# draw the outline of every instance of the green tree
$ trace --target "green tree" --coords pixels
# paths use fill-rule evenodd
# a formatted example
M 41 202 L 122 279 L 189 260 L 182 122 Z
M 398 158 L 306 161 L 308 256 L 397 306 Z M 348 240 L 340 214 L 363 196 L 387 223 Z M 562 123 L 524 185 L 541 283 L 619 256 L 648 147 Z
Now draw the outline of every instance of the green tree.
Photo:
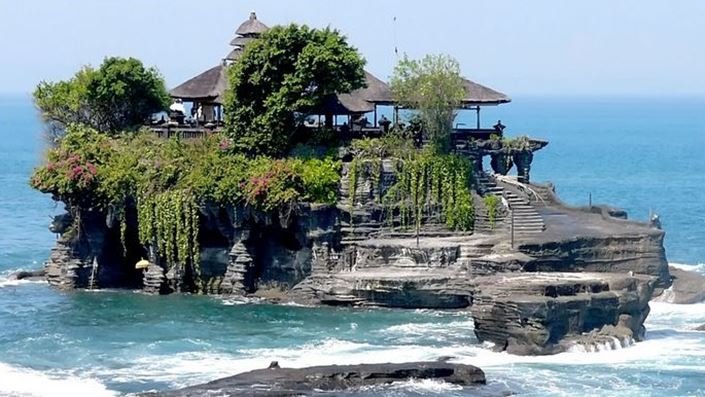
M 305 114 L 322 103 L 323 99 L 330 94 L 348 92 L 364 86 L 364 60 L 337 30 L 313 28 L 292 24 L 287 26 L 274 27 L 249 45 L 240 59 L 229 69 L 230 89 L 225 101 L 225 120 L 227 132 L 233 140 L 234 150 L 251 155 L 282 155 L 288 148 L 290 139 L 296 127 L 295 113 Z
M 41 82 L 34 91 L 34 100 L 49 128 L 54 135 L 61 135 L 69 124 L 83 124 L 104 132 L 112 133 L 125 130 L 131 130 L 140 125 L 152 114 L 163 110 L 169 105 L 169 97 L 163 79 L 155 68 L 146 68 L 138 59 L 113 57 L 106 58 L 98 70 L 86 65 L 69 80 L 56 82 Z
M 450 146 L 450 134 L 452 130 L 452 124 L 465 93 L 464 88 L 464 82 L 460 72 L 459 63 L 451 57 L 444 55 L 428 55 L 420 60 L 412 60 L 405 55 L 396 66 L 390 84 L 395 99 L 400 105 L 410 108 L 416 109 L 423 123 L 423 128 L 437 151 L 447 153 Z

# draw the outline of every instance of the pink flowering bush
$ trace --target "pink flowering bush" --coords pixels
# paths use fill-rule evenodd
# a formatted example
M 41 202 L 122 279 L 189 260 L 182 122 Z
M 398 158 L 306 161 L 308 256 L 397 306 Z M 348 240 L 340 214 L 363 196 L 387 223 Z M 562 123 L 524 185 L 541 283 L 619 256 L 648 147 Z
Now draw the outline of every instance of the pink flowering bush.
M 49 150 L 47 157 L 47 163 L 42 167 L 36 169 L 30 181 L 33 187 L 45 193 L 50 193 L 57 199 L 70 204 L 77 204 L 86 207 L 93 207 L 102 198 L 95 194 L 99 177 L 99 169 L 110 149 L 108 139 L 88 129 L 74 126 L 69 128 L 69 132 L 59 147 Z
M 334 203 L 337 199 L 337 190 L 340 177 L 340 162 L 329 158 L 319 159 L 302 159 L 296 158 L 274 159 L 267 157 L 249 158 L 241 154 L 234 154 L 230 149 L 231 140 L 218 135 L 192 140 L 160 139 L 147 132 L 110 138 L 87 127 L 71 126 L 58 146 L 48 151 L 46 163 L 35 170 L 30 182 L 33 187 L 71 205 L 77 205 L 85 208 L 106 209 L 110 207 L 122 207 L 139 196 L 152 196 L 175 190 L 188 192 L 201 203 L 209 202 L 222 205 L 245 205 L 267 212 L 282 210 L 289 211 L 297 202 Z

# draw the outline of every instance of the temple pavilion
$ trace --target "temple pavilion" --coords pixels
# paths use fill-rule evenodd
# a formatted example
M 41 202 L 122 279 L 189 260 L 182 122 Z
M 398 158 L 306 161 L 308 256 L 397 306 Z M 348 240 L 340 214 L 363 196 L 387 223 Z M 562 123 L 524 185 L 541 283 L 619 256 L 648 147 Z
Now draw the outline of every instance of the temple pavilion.
M 258 19 L 256 13 L 252 12 L 247 20 L 240 24 L 235 32 L 235 36 L 230 42 L 230 49 L 226 56 L 215 66 L 201 73 L 170 90 L 171 97 L 175 100 L 190 104 L 190 117 L 185 118 L 187 122 L 180 123 L 172 129 L 178 129 L 181 135 L 188 137 L 197 136 L 203 132 L 203 128 L 216 129 L 222 125 L 224 94 L 228 87 L 227 67 L 238 61 L 247 45 L 267 31 L 268 27 Z M 316 127 L 324 123 L 340 130 L 344 129 L 358 135 L 373 136 L 381 132 L 382 127 L 378 115 L 378 107 L 385 106 L 394 108 L 391 122 L 395 123 L 399 121 L 398 108 L 395 103 L 389 85 L 366 70 L 365 73 L 366 87 L 351 92 L 332 95 L 325 99 L 319 108 L 312 110 L 312 127 Z M 482 129 L 480 121 L 481 109 L 487 106 L 497 106 L 511 101 L 507 95 L 469 80 L 465 79 L 466 96 L 462 101 L 461 109 L 476 112 L 476 123 L 474 128 L 456 126 L 456 133 L 463 136 L 471 135 L 485 138 L 498 131 L 494 129 Z M 344 121 L 341 126 L 337 123 L 342 116 Z

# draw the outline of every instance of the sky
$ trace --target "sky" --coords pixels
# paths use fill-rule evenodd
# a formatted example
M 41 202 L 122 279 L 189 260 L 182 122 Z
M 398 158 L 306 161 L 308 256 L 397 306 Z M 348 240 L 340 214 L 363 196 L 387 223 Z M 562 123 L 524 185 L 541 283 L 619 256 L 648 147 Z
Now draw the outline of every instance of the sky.
M 386 81 L 398 59 L 395 50 L 415 58 L 431 53 L 446 53 L 456 58 L 468 78 L 514 96 L 705 96 L 705 0 L 580 0 L 437 0 L 433 1 L 403 0 L 207 0 L 0 0 L 0 93 L 29 93 L 40 80 L 54 81 L 68 78 L 84 64 L 99 65 L 105 56 L 133 56 L 160 70 L 170 88 L 216 64 L 229 52 L 229 43 L 237 27 L 254 9 L 261 21 L 270 26 L 295 22 L 317 27 L 330 26 L 341 30 L 366 58 L 368 70 Z

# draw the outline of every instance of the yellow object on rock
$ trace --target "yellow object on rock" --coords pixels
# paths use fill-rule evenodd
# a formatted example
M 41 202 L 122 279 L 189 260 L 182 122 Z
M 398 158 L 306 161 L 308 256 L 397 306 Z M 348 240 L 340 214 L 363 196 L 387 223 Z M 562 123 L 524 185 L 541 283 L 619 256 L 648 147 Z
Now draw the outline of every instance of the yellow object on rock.
M 135 266 L 136 269 L 144 269 L 148 268 L 151 264 L 148 260 L 143 259 L 139 261 L 138 261 Z

